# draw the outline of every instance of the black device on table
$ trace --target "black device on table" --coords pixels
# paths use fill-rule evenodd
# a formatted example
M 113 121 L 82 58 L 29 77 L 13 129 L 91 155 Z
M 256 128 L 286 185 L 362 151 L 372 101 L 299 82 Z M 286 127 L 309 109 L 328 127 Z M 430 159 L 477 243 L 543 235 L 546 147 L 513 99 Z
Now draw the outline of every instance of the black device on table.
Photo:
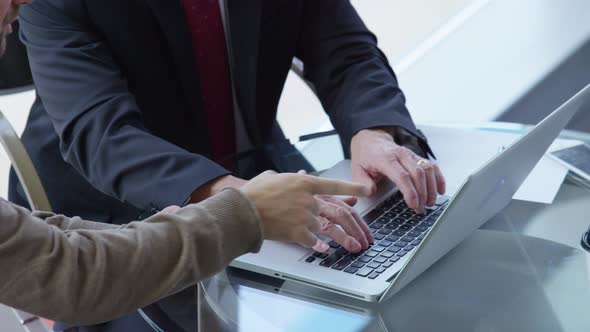
M 555 151 L 549 154 L 551 157 L 566 167 L 570 171 L 575 174 L 583 178 L 588 181 L 590 181 L 590 146 L 586 144 L 580 144 L 575 146 L 574 146 Z
M 586 144 L 582 144 L 571 147 L 562 149 L 551 153 L 550 155 L 556 160 L 568 168 L 573 173 L 590 182 L 590 147 Z M 582 235 L 581 246 L 586 250 L 590 252 L 590 226 L 589 230 Z
M 590 226 L 588 230 L 588 231 L 583 234 L 581 242 L 582 247 L 587 251 L 590 252 Z

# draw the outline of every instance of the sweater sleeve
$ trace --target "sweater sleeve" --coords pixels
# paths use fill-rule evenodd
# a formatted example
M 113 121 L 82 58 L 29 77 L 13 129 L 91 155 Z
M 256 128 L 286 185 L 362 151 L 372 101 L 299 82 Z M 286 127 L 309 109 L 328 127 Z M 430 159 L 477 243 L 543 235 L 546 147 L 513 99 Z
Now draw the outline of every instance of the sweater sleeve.
M 258 252 L 262 243 L 262 231 L 256 210 L 239 190 L 227 189 L 221 193 L 198 204 L 186 206 L 173 214 L 159 213 L 145 220 L 113 228 L 75 218 L 40 213 L 36 215 L 46 217 L 45 222 L 28 211 L 4 201 L 0 201 L 0 271 L 0 303 L 45 317 L 69 323 L 87 325 L 110 320 L 195 284 L 221 270 L 234 258 L 248 252 Z

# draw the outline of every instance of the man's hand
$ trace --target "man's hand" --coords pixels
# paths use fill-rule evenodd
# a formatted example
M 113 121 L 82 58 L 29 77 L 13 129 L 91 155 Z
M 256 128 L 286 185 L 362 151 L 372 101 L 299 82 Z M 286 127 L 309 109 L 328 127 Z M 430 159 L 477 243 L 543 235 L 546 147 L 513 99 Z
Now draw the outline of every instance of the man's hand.
M 374 194 L 378 182 L 385 176 L 398 186 L 408 206 L 421 214 L 426 206 L 434 205 L 437 195 L 445 193 L 445 180 L 437 165 L 417 155 L 408 149 L 395 143 L 390 133 L 377 129 L 369 129 L 361 131 L 354 136 L 351 143 L 351 167 L 353 181 L 369 186 Z
M 354 253 L 367 249 L 369 245 L 374 242 L 374 238 L 370 230 L 366 224 L 352 207 L 356 204 L 357 198 L 352 196 L 344 198 L 338 198 L 333 196 L 323 195 L 316 195 L 315 197 L 318 202 L 320 213 L 319 219 L 321 228 L 319 233 L 332 239 L 347 250 Z M 297 174 L 307 174 L 305 170 L 301 170 Z
M 370 190 L 363 185 L 299 174 L 277 174 L 271 171 L 266 171 L 249 182 L 240 189 L 255 206 L 261 219 L 264 237 L 268 239 L 300 243 L 304 246 L 309 247 L 321 252 L 329 251 L 329 246 L 318 238 L 314 233 L 322 232 L 347 241 L 347 235 L 342 230 L 336 231 L 337 226 L 331 227 L 320 214 L 320 210 L 328 210 L 321 207 L 322 202 L 327 202 L 333 199 L 327 195 L 367 196 Z M 342 222 L 345 230 L 351 232 L 353 236 L 358 235 L 359 231 L 345 219 L 333 219 L 335 223 Z M 355 219 L 356 226 L 361 230 L 360 223 L 366 227 L 363 221 Z M 325 201 L 316 199 L 316 195 L 326 199 Z M 339 206 L 341 203 L 329 203 Z
M 320 229 L 319 233 L 332 239 L 347 250 L 354 253 L 367 249 L 370 243 L 374 243 L 374 239 L 368 226 L 352 207 L 357 201 L 355 197 L 350 197 L 342 199 L 326 195 L 316 195 L 316 199 L 319 207 L 319 215 Z M 367 188 L 367 194 L 370 189 Z

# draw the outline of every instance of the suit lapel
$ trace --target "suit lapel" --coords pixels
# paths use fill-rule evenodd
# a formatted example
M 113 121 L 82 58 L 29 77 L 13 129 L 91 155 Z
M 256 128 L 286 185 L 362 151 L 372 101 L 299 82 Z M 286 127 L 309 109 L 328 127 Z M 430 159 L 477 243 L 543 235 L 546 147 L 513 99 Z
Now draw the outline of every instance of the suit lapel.
M 227 5 L 234 63 L 232 68 L 237 101 L 243 116 L 246 128 L 255 145 L 263 142 L 260 133 L 257 118 L 257 104 L 256 106 L 257 88 L 258 57 L 260 30 L 261 0 L 227 0 Z

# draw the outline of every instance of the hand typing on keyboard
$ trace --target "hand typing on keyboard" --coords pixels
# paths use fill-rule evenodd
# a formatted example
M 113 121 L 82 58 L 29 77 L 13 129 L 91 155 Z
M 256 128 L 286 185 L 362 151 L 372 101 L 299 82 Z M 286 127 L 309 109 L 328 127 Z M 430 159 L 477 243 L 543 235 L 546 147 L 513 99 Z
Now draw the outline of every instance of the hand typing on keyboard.
M 333 240 L 327 244 L 333 249 L 328 252 L 317 252 L 307 257 L 305 262 L 371 279 L 377 278 L 407 255 L 412 253 L 416 247 L 420 245 L 430 229 L 445 210 L 447 202 L 445 198 L 437 200 L 435 206 L 427 208 L 424 214 L 416 214 L 403 200 L 401 193 L 396 192 L 364 216 L 363 220 L 367 222 L 376 242 L 366 250 L 359 252 L 350 252 Z
M 358 252 L 362 250 L 366 250 L 374 240 L 373 236 L 367 225 L 352 207 L 356 202 L 356 198 L 352 197 L 345 199 L 341 199 L 329 196 L 318 196 L 316 197 L 320 210 L 320 214 L 318 218 L 320 225 L 320 229 L 319 233 L 330 238 L 350 252 Z
M 397 127 L 388 127 L 381 129 L 370 129 L 362 130 L 353 137 L 351 144 L 351 168 L 353 181 L 367 185 L 375 192 L 377 183 L 385 176 L 398 186 L 408 206 L 418 213 L 423 213 L 426 206 L 431 206 L 435 204 L 437 195 L 445 193 L 445 180 L 437 165 L 419 156 L 407 148 L 395 143 L 392 132 Z
M 318 219 L 320 226 L 318 233 L 330 238 L 347 250 L 354 253 L 362 250 L 366 250 L 374 240 L 373 236 L 367 225 L 353 208 L 357 201 L 356 197 L 338 198 L 326 195 L 316 195 L 315 197 L 319 210 L 319 214 Z M 317 245 L 314 249 L 320 252 L 324 252 L 329 248 L 320 249 Z M 297 174 L 306 174 L 304 169 Z
M 332 235 L 337 238 L 343 235 L 335 231 L 333 227 L 325 226 L 325 216 L 331 216 L 334 223 L 340 223 L 346 231 L 352 227 L 346 218 L 342 218 L 338 215 L 342 209 L 325 206 L 331 201 L 334 206 L 342 206 L 328 195 L 368 196 L 369 190 L 363 185 L 350 183 L 336 180 L 320 178 L 302 174 L 278 174 L 268 171 L 251 180 L 240 189 L 255 207 L 261 220 L 264 239 L 295 242 L 322 252 L 329 251 L 330 247 L 318 238 L 314 233 L 323 233 Z M 358 222 L 368 228 L 362 219 L 358 218 Z M 315 198 L 323 197 L 326 201 Z M 348 245 L 347 240 L 343 245 Z

